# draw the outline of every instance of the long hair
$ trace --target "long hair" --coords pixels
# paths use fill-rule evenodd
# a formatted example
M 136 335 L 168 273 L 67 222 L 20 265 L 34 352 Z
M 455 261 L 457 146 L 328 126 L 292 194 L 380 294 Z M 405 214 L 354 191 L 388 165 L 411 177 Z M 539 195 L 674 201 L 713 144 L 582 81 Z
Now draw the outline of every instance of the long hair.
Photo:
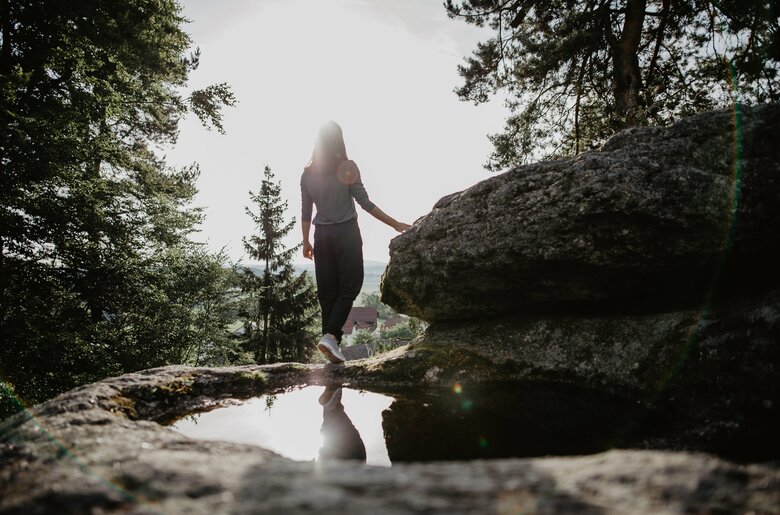
M 325 171 L 335 172 L 339 164 L 348 159 L 347 155 L 341 127 L 335 121 L 329 121 L 320 128 L 318 135 L 310 161 L 306 166 L 307 169 L 316 168 Z

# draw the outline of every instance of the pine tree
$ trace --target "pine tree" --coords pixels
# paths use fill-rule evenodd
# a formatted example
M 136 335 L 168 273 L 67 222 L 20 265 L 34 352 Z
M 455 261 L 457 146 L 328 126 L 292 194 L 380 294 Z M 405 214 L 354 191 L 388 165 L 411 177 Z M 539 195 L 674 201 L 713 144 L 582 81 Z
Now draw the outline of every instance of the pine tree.
M 494 172 L 544 156 L 567 156 L 597 146 L 617 130 L 639 124 L 664 124 L 700 111 L 728 105 L 734 101 L 755 102 L 780 101 L 780 28 L 778 3 L 772 0 L 445 0 L 448 15 L 478 26 L 489 26 L 495 34 L 480 44 L 458 71 L 465 81 L 456 91 L 461 99 L 481 104 L 498 92 L 505 92 L 510 113 L 503 132 L 490 137 L 495 149 L 485 167 Z
M 260 268 L 257 272 L 246 266 L 244 276 L 244 290 L 249 294 L 244 312 L 247 343 L 253 352 L 257 363 L 266 363 L 284 360 L 307 361 L 313 350 L 312 341 L 314 334 L 311 328 L 316 318 L 316 291 L 312 282 L 306 273 L 296 274 L 291 260 L 301 245 L 286 249 L 282 240 L 295 226 L 295 218 L 285 224 L 286 201 L 281 200 L 281 185 L 275 179 L 270 167 L 265 166 L 260 188 L 257 193 L 250 192 L 250 198 L 257 208 L 256 212 L 246 206 L 246 211 L 256 226 L 257 233 L 244 240 L 244 247 L 250 258 L 260 262 Z

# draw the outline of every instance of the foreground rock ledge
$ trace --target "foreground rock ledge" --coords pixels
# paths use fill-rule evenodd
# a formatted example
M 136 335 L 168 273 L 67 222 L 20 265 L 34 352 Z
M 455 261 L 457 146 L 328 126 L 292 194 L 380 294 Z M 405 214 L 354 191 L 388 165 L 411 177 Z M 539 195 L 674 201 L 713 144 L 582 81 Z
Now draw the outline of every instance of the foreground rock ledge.
M 325 464 L 293 462 L 255 446 L 191 440 L 153 421 L 167 421 L 191 409 L 206 408 L 228 397 L 247 397 L 293 385 L 351 381 L 355 388 L 388 381 L 374 372 L 388 365 L 381 360 L 349 363 L 346 367 L 287 365 L 215 369 L 171 367 L 130 374 L 78 388 L 0 423 L 0 514 L 71 513 L 371 513 L 670 513 L 737 512 L 780 513 L 780 470 L 775 464 L 736 465 L 706 455 L 649 451 L 613 451 L 585 457 L 524 459 L 442 463 L 398 464 L 389 469 L 346 463 Z M 409 352 L 402 350 L 384 359 L 396 361 Z

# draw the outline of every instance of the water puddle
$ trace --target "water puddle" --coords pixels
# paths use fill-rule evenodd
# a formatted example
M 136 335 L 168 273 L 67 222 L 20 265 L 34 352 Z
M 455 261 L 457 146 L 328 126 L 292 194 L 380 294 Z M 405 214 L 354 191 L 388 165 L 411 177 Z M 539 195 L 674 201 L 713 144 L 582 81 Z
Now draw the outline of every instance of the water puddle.
M 297 390 L 275 395 L 264 395 L 239 404 L 216 409 L 212 411 L 191 415 L 174 423 L 171 427 L 191 438 L 253 444 L 272 450 L 290 459 L 302 461 L 333 458 L 365 460 L 368 465 L 391 466 L 382 427 L 382 412 L 392 404 L 393 398 L 380 394 L 346 388 L 328 388 L 317 386 L 309 386 Z
M 600 393 L 561 387 L 523 387 L 519 385 L 495 385 L 467 389 L 456 383 L 450 390 L 399 390 L 383 393 L 360 391 L 345 387 L 309 386 L 276 395 L 267 395 L 179 420 L 171 427 L 192 438 L 255 444 L 295 460 L 355 459 L 377 466 L 390 466 L 393 462 L 472 459 L 588 454 L 623 445 L 637 423 L 640 411 L 636 405 Z

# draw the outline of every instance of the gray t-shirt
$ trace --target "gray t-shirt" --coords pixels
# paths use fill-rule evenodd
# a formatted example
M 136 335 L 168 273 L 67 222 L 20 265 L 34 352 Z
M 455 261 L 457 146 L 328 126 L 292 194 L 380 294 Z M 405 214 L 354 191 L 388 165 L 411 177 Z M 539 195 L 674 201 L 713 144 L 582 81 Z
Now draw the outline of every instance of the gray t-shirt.
M 315 167 L 306 168 L 301 176 L 302 222 L 310 221 L 315 225 L 324 225 L 342 223 L 357 217 L 355 206 L 355 200 L 366 211 L 370 211 L 376 206 L 370 201 L 356 165 L 352 161 L 348 161 L 348 166 L 340 168 L 340 172 L 320 170 Z M 312 221 L 313 205 L 316 205 L 316 215 Z

